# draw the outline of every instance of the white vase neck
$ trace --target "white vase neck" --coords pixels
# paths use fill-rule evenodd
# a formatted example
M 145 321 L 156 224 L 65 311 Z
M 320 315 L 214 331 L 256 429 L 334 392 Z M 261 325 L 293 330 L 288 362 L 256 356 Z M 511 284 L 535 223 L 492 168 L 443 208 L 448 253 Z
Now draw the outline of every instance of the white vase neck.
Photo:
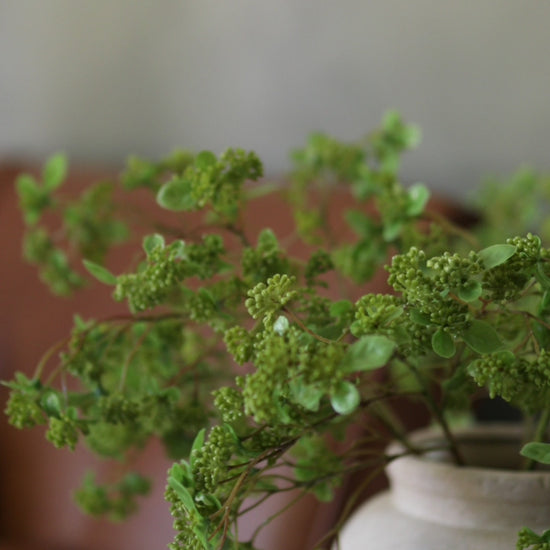
M 512 529 L 516 531 L 525 525 L 535 529 L 547 529 L 550 516 L 550 472 L 525 472 L 477 467 L 458 467 L 452 464 L 417 456 L 406 456 L 392 462 L 387 470 L 391 485 L 391 495 L 396 507 L 409 515 L 437 523 L 459 527 L 475 527 L 481 525 L 490 530 Z M 488 445 L 504 462 L 508 461 L 507 453 L 513 462 L 519 449 L 519 439 L 509 445 L 502 438 L 502 429 L 487 432 L 487 427 L 466 432 L 467 439 L 482 437 L 494 438 L 494 444 Z M 487 443 L 483 454 L 487 455 Z M 471 454 L 474 446 L 467 451 Z M 423 441 L 421 433 L 419 440 Z

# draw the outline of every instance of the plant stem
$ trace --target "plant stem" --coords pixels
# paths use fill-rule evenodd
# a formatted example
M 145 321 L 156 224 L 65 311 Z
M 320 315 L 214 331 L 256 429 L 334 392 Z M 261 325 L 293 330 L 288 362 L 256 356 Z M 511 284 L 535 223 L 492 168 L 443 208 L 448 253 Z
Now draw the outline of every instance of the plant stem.
M 547 408 L 542 411 L 534 436 L 535 437 L 534 441 L 538 442 L 542 441 L 548 429 L 548 426 L 550 422 L 550 408 Z
M 55 353 L 65 347 L 70 340 L 70 336 L 57 343 L 49 349 L 47 351 L 41 358 L 39 362 L 33 375 L 33 379 L 41 379 L 45 366 Z
M 303 330 L 312 336 L 316 339 L 324 343 L 328 344 L 332 344 L 341 343 L 337 340 L 332 340 L 324 337 L 314 332 L 310 329 L 304 323 L 293 311 L 286 307 L 283 307 L 282 310 L 289 315 L 296 324 Z
M 464 466 L 466 463 L 458 446 L 458 444 L 454 435 L 450 429 L 447 422 L 442 413 L 438 410 L 438 420 L 444 432 L 446 438 L 450 444 L 450 450 L 455 460 L 455 463 L 459 466 Z
M 449 449 L 457 465 L 461 466 L 465 465 L 465 461 L 461 453 L 454 435 L 450 429 L 442 411 L 426 386 L 424 379 L 420 374 L 416 366 L 407 361 L 403 357 L 403 362 L 407 365 L 419 383 L 421 388 L 421 392 L 426 402 L 427 406 L 434 418 L 442 428 L 445 437 L 449 444 Z
M 548 430 L 548 427 L 550 423 L 550 407 L 543 410 L 537 424 L 532 440 L 534 442 L 541 442 L 543 441 Z M 525 463 L 524 470 L 532 470 L 536 468 L 536 463 L 533 459 L 529 458 Z
M 334 538 L 337 539 L 333 542 L 339 547 L 338 534 L 345 522 L 349 518 L 356 503 L 365 489 L 378 475 L 382 473 L 384 469 L 391 460 L 393 460 L 393 457 L 384 457 L 383 461 L 378 465 L 368 472 L 364 479 L 355 489 L 347 500 L 342 510 L 339 514 L 338 522 L 317 542 L 315 547 L 319 548 L 324 544 Z

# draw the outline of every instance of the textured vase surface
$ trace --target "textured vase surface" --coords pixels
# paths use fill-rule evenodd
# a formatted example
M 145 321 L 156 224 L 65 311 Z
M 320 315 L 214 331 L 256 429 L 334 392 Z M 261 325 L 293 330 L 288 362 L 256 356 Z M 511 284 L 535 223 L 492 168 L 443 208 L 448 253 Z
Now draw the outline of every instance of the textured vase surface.
M 451 463 L 447 452 L 434 450 L 423 456 L 404 456 L 390 463 L 387 472 L 390 482 L 390 489 L 364 504 L 348 521 L 340 537 L 340 550 L 498 550 L 515 549 L 518 531 L 522 527 L 528 527 L 539 533 L 550 528 L 550 471 L 518 471 L 520 440 L 519 431 L 509 426 L 496 425 L 465 430 L 458 435 L 461 449 L 468 463 L 476 466 L 458 467 Z M 440 437 L 429 431 L 417 433 L 415 441 L 425 448 L 437 447 Z M 393 455 L 403 450 L 393 444 L 388 452 Z

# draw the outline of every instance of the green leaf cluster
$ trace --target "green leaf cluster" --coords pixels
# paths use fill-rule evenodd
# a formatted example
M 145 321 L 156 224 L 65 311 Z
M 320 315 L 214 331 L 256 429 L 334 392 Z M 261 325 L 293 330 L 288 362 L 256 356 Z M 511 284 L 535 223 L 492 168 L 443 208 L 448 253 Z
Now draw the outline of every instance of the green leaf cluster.
M 58 154 L 51 157 L 44 166 L 42 173 L 42 181 L 38 181 L 30 174 L 21 174 L 15 183 L 23 216 L 27 226 L 24 238 L 24 256 L 28 261 L 37 265 L 42 279 L 55 294 L 67 295 L 85 284 L 85 280 L 73 264 L 72 257 L 77 253 L 96 263 L 102 263 L 111 247 L 124 242 L 129 234 L 127 224 L 120 219 L 114 196 L 114 187 L 111 182 L 102 181 L 85 190 L 78 198 L 63 195 L 68 168 L 67 160 L 64 155 Z
M 229 149 L 217 158 L 211 151 L 204 151 L 198 154 L 184 171 L 180 174 L 176 174 L 158 190 L 157 202 L 166 209 L 177 211 L 199 210 L 209 204 L 215 213 L 232 222 L 237 219 L 242 199 L 242 187 L 246 180 L 255 181 L 263 175 L 263 167 L 257 156 L 252 152 L 246 152 L 241 149 Z
M 528 528 L 522 528 L 519 533 L 516 545 L 516 550 L 550 550 L 550 530 L 546 530 L 540 535 Z
M 80 488 L 75 491 L 74 498 L 78 506 L 87 513 L 95 517 L 106 516 L 113 521 L 123 521 L 137 509 L 136 498 L 149 494 L 151 486 L 149 481 L 138 473 L 134 472 L 129 472 L 119 481 L 113 484 L 107 485 L 97 484 L 94 473 L 90 472 L 85 476 Z
M 141 188 L 147 188 L 156 194 L 163 184 L 163 179 L 172 176 L 172 174 L 182 174 L 193 161 L 195 156 L 191 152 L 184 150 L 176 150 L 166 157 L 156 161 L 152 161 L 141 157 L 131 156 L 127 159 L 126 167 L 121 176 L 121 183 L 125 189 L 130 190 Z
M 405 400 L 423 408 L 445 433 L 451 433 L 451 417 L 470 409 L 480 395 L 506 399 L 537 425 L 523 453 L 531 461 L 549 462 L 545 436 L 550 418 L 550 250 L 528 225 L 536 205 L 525 196 L 525 211 L 514 217 L 512 234 L 478 229 L 470 233 L 429 209 L 430 193 L 423 184 L 403 185 L 398 174 L 402 156 L 419 142 L 419 131 L 391 111 L 376 130 L 358 142 L 348 143 L 317 133 L 294 156 L 294 169 L 284 194 L 295 222 L 293 233 L 282 235 L 269 226 L 253 232 L 247 216 L 255 200 L 278 186 L 247 187 L 262 176 L 262 164 L 254 153 L 232 148 L 221 154 L 176 152 L 158 162 L 132 157 L 119 180 L 96 184 L 76 198 L 62 188 L 67 168 L 64 156 L 54 156 L 45 166 L 41 181 L 23 175 L 17 185 L 27 229 L 25 253 L 56 292 L 67 292 L 85 281 L 72 265 L 80 265 L 96 280 L 110 287 L 115 300 L 126 304 L 127 311 L 106 319 L 88 320 L 76 316 L 72 333 L 44 356 L 33 375 L 15 374 L 5 412 L 17 429 L 47 425 L 46 437 L 56 446 L 73 449 L 81 441 L 100 456 L 126 461 L 155 437 L 178 462 L 170 469 L 166 492 L 177 533 L 171 549 L 256 549 L 256 535 L 239 542 L 238 521 L 245 512 L 282 491 L 312 492 L 321 501 L 329 500 L 347 473 L 380 468 L 387 462 L 382 449 L 388 438 L 408 439 L 393 403 Z M 86 511 L 121 519 L 132 512 L 149 484 L 135 473 L 105 486 L 89 475 L 75 497 Z M 145 232 L 135 230 L 135 212 L 128 201 L 136 189 L 147 189 L 164 209 Z M 508 205 L 544 180 L 523 172 L 491 203 Z M 107 261 L 129 236 L 142 244 L 130 263 L 113 271 Z M 546 548 L 548 537 L 525 529 L 518 536 L 519 549 Z M 332 208 L 338 193 L 356 199 L 353 207 L 340 214 Z M 387 292 L 373 292 L 364 282 L 387 275 Z M 359 440 L 345 439 L 347 431 L 365 427 Z M 493 224 L 498 214 L 490 207 L 487 219 Z

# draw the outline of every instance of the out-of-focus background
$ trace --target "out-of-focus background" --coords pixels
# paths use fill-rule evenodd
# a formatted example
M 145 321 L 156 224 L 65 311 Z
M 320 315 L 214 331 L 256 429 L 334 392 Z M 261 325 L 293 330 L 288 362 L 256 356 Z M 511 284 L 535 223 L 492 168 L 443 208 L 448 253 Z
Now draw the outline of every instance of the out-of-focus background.
M 278 177 L 289 167 L 288 151 L 301 145 L 310 131 L 321 130 L 343 139 L 355 140 L 377 125 L 387 108 L 396 108 L 423 129 L 423 145 L 404 160 L 403 178 L 406 182 L 423 181 L 440 193 L 463 199 L 486 174 L 507 174 L 524 162 L 546 171 L 550 166 L 550 31 L 550 1 L 544 0 L 315 0 L 179 0 L 1 0 L 0 5 L 0 355 L 0 378 L 6 378 L 17 368 L 31 374 L 42 351 L 67 333 L 74 310 L 93 316 L 108 308 L 109 296 L 91 292 L 76 304 L 51 298 L 33 269 L 20 262 L 21 224 L 11 183 L 19 169 L 42 162 L 52 152 L 64 150 L 75 164 L 88 167 L 73 177 L 75 186 L 89 180 L 89 174 L 120 169 L 128 153 L 156 157 L 178 147 L 219 151 L 231 146 L 256 150 L 265 162 L 267 175 Z M 86 467 L 95 463 L 82 449 L 75 456 L 52 449 L 41 432 L 19 433 L 7 425 L 3 414 L 0 420 L 0 550 L 148 550 L 165 547 L 172 537 L 171 520 L 162 496 L 167 463 L 158 447 L 147 449 L 142 468 L 156 479 L 156 491 L 137 517 L 123 528 L 85 520 L 71 505 L 70 490 L 78 485 Z M 298 549 L 307 548 L 306 526 L 315 510 L 307 517 L 296 515 L 285 533 Z M 291 548 L 274 538 L 271 549 Z
M 404 176 L 456 194 L 475 186 L 484 174 L 505 172 L 524 162 L 548 168 L 550 133 L 548 94 L 550 87 L 550 2 L 543 0 L 463 0 L 459 2 L 424 0 L 259 1 L 255 0 L 96 0 L 91 3 L 71 0 L 5 0 L 0 3 L 0 154 L 40 157 L 60 148 L 76 159 L 119 165 L 129 152 L 157 156 L 179 145 L 193 149 L 210 148 L 218 152 L 231 145 L 258 150 L 270 175 L 287 169 L 287 153 L 314 130 L 328 131 L 343 139 L 355 139 L 377 124 L 386 108 L 395 107 L 423 128 L 424 144 L 405 164 Z

